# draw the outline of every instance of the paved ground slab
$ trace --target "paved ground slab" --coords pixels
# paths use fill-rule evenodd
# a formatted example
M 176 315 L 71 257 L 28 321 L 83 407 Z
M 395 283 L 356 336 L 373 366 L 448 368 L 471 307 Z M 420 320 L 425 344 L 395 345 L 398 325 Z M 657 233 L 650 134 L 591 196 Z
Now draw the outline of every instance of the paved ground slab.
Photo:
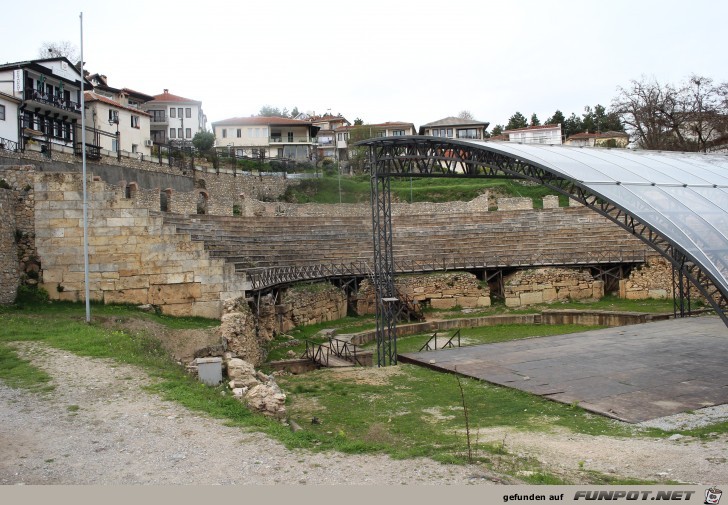
M 699 317 L 657 322 L 577 333 L 450 349 L 400 355 L 401 359 L 445 371 L 451 371 L 490 382 L 526 391 L 568 404 L 576 402 L 585 409 L 611 417 L 634 423 L 710 406 L 728 403 L 728 329 L 718 317 Z

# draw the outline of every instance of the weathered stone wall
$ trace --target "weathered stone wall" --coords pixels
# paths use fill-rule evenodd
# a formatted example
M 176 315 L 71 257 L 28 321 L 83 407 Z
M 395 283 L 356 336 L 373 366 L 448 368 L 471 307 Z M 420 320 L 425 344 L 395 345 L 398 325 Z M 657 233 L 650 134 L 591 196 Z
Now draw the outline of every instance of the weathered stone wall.
M 289 331 L 296 326 L 315 324 L 340 319 L 346 316 L 347 307 L 346 292 L 328 283 L 323 282 L 315 284 L 295 286 L 285 291 L 278 305 L 270 294 L 260 300 L 258 327 L 256 331 L 256 318 L 247 302 L 242 298 L 225 302 L 220 332 L 224 344 L 228 350 L 237 356 L 257 366 L 266 360 L 266 345 L 275 335 Z
M 555 195 L 548 195 L 542 198 L 542 200 L 544 209 L 549 209 L 558 208 L 559 206 L 559 197 Z
M 552 302 L 569 299 L 577 300 L 582 299 L 601 299 L 604 295 L 604 285 L 603 281 L 593 279 L 590 273 L 575 270 L 559 268 L 539 268 L 516 272 L 504 278 L 504 293 L 506 306 L 513 307 Z
M 660 299 L 673 299 L 672 274 L 672 267 L 670 262 L 665 258 L 661 256 L 656 256 L 650 258 L 646 264 L 633 270 L 627 279 L 620 280 L 619 285 L 619 297 L 629 299 L 645 299 L 649 298 Z M 697 289 L 691 283 L 690 290 L 690 295 L 693 300 L 704 300 L 704 298 Z
M 175 315 L 194 315 L 208 317 L 221 317 L 223 300 L 243 295 L 246 285 L 244 279 L 236 275 L 232 265 L 226 265 L 223 260 L 211 259 L 200 242 L 192 242 L 189 235 L 175 233 L 174 227 L 164 226 L 161 217 L 145 208 L 136 208 L 134 199 L 126 198 L 122 190 L 99 181 L 88 181 L 90 298 L 108 303 L 150 304 L 159 306 L 164 313 Z M 35 183 L 35 218 L 37 251 L 43 262 L 42 285 L 53 299 L 80 301 L 84 295 L 82 181 L 79 173 L 39 173 Z
M 14 192 L 9 190 L 0 188 L 0 300 L 0 304 L 9 304 L 14 302 L 16 297 L 20 279 L 18 268 L 18 255 L 16 243 L 15 202 L 15 197 Z
M 456 307 L 467 308 L 487 307 L 491 304 L 489 288 L 485 284 L 478 281 L 475 275 L 465 272 L 458 272 L 454 273 L 441 273 L 399 276 L 395 278 L 395 286 L 398 291 L 418 303 L 437 309 L 447 309 Z M 372 314 L 376 313 L 375 296 L 375 291 L 369 280 L 365 280 L 360 284 L 356 309 L 358 314 Z
M 9 186 L 12 193 L 11 201 L 14 214 L 14 227 L 13 232 L 16 248 L 16 266 L 19 270 L 22 284 L 34 285 L 38 283 L 41 264 L 35 245 L 35 232 L 34 209 L 35 195 L 33 189 L 35 170 L 32 165 L 1 165 L 0 170 L 0 181 L 4 181 L 4 185 Z M 0 214 L 0 219 L 4 219 L 4 214 Z
M 313 284 L 304 284 L 292 287 L 285 291 L 280 305 L 275 306 L 275 314 L 277 331 L 286 332 L 298 325 L 310 325 L 340 319 L 347 315 L 347 300 L 346 293 L 341 289 L 326 282 Z
M 498 198 L 497 202 L 498 210 L 502 211 L 525 210 L 533 210 L 533 201 L 531 198 L 523 197 L 514 197 L 512 198 Z

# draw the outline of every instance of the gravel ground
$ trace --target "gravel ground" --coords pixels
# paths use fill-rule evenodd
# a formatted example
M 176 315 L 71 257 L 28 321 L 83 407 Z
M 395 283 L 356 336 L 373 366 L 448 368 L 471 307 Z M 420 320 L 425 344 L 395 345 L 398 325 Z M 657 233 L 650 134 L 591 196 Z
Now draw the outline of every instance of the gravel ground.
M 48 372 L 53 378 L 55 389 L 52 393 L 32 394 L 0 385 L 0 484 L 383 484 L 493 484 L 494 480 L 482 468 L 444 465 L 428 460 L 393 460 L 385 456 L 353 455 L 291 451 L 262 434 L 231 427 L 145 392 L 140 388 L 150 381 L 139 369 L 105 360 L 82 358 L 66 352 L 53 350 L 36 343 L 22 343 L 17 348 L 20 354 Z

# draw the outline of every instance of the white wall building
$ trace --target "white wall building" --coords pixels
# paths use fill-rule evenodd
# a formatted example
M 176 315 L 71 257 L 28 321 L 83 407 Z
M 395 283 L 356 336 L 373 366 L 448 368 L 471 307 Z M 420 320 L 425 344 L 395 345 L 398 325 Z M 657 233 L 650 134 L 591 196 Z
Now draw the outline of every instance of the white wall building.
M 150 115 L 142 110 L 122 104 L 102 95 L 92 92 L 85 92 L 86 108 L 86 125 L 94 129 L 94 133 L 87 131 L 86 142 L 100 149 L 100 154 L 113 156 L 121 154 L 125 157 L 137 155 L 149 156 L 152 143 L 150 139 Z
M 171 94 L 167 88 L 162 94 L 155 95 L 154 99 L 141 105 L 142 109 L 150 114 L 151 139 L 154 143 L 165 144 L 172 142 L 190 143 L 196 133 L 206 131 L 206 125 L 207 119 L 203 111 L 201 102 Z
M 534 126 L 523 128 L 503 131 L 503 135 L 507 136 L 510 142 L 532 143 L 539 144 L 560 145 L 563 143 L 562 136 L 561 124 L 548 124 L 546 125 Z
M 80 99 L 81 88 L 91 90 L 91 84 L 81 77 L 80 73 L 72 63 L 64 57 L 57 57 L 4 64 L 0 65 L 0 103 L 5 109 L 5 118 L 2 130 L 10 141 L 17 140 L 19 149 L 58 150 L 73 152 L 79 135 L 81 114 Z M 16 134 L 12 134 L 12 123 Z

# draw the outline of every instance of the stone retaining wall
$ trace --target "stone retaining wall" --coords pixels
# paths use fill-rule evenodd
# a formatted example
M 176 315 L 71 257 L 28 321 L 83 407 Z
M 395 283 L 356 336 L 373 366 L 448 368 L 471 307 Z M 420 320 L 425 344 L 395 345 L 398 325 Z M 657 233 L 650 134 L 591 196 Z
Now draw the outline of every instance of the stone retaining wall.
M 455 273 L 437 273 L 421 275 L 403 275 L 395 277 L 395 286 L 397 290 L 418 303 L 437 309 L 447 309 L 456 307 L 467 308 L 487 307 L 491 305 L 490 292 L 488 286 L 478 281 L 475 275 L 467 272 L 457 272 Z M 359 287 L 357 306 L 357 311 L 359 315 L 376 313 L 375 292 L 369 280 L 364 280 Z
M 235 274 L 234 267 L 219 259 L 211 259 L 201 243 L 191 241 L 190 236 L 176 233 L 174 227 L 163 225 L 162 218 L 145 208 L 136 208 L 134 199 L 126 198 L 123 192 L 100 181 L 89 181 L 89 280 L 90 298 L 108 303 L 150 304 L 159 306 L 164 313 L 172 315 L 187 315 L 220 318 L 224 299 L 242 296 L 246 287 L 245 279 Z M 52 299 L 79 301 L 84 297 L 82 180 L 79 173 L 41 173 L 36 175 L 35 190 L 35 222 L 37 251 L 43 261 L 42 284 Z
M 35 177 L 35 168 L 31 165 L 19 165 L 15 166 L 5 165 L 0 167 L 0 181 L 4 181 L 4 185 L 9 186 L 13 196 L 10 201 L 14 215 L 14 227 L 13 232 L 15 247 L 16 267 L 19 271 L 22 283 L 30 285 L 37 284 L 41 266 L 41 262 L 35 246 L 35 195 L 33 189 Z M 4 212 L 0 216 L 4 219 Z
M 633 270 L 627 279 L 620 280 L 619 285 L 619 297 L 629 299 L 645 299 L 649 298 L 662 299 L 673 299 L 672 274 L 672 268 L 671 264 L 667 259 L 660 256 L 649 258 L 649 260 L 646 264 Z M 690 295 L 693 300 L 704 300 L 704 298 L 695 287 L 690 285 Z
M 560 300 L 599 299 L 604 296 L 604 282 L 593 278 L 589 272 L 559 268 L 539 268 L 516 272 L 504 278 L 504 286 L 505 304 L 509 307 L 516 307 L 528 305 L 554 302 Z
M 18 269 L 18 256 L 16 242 L 15 201 L 15 195 L 13 191 L 0 188 L 0 300 L 0 304 L 9 304 L 15 301 L 20 280 L 20 275 Z

